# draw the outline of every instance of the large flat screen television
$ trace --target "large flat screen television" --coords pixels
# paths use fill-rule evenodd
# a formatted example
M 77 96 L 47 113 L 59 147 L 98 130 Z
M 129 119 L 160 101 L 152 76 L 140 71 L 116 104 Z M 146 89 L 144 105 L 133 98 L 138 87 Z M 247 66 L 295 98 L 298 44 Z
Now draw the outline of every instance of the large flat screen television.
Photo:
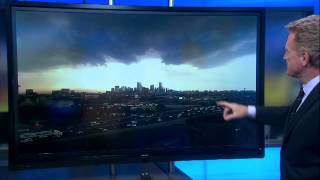
M 11 113 L 10 168 L 30 168 L 92 163 L 121 163 L 143 161 L 166 161 L 194 159 L 238 158 L 263 157 L 264 150 L 263 127 L 247 119 L 231 122 L 225 122 L 222 117 L 223 109 L 215 104 L 219 100 L 227 100 L 247 104 L 262 104 L 263 58 L 262 46 L 263 40 L 263 14 L 260 10 L 252 9 L 170 8 L 141 8 L 90 6 L 21 6 L 17 5 L 11 8 L 12 23 L 10 57 L 10 74 L 9 109 Z

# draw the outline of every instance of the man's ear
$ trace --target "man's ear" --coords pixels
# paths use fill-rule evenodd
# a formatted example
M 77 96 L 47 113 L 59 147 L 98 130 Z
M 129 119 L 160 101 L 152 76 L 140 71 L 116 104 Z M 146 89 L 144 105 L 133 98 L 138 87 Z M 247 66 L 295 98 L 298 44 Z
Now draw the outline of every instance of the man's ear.
M 303 66 L 307 66 L 312 63 L 309 61 L 311 61 L 311 57 L 309 53 L 305 51 L 302 53 L 301 59 L 302 57 L 302 62 Z

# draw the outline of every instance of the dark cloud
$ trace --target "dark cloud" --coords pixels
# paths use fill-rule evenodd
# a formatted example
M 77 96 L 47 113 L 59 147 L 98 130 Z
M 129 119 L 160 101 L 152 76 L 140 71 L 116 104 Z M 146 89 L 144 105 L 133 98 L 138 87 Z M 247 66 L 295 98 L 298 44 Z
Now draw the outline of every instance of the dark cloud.
M 200 68 L 207 68 L 220 65 L 240 56 L 255 53 L 256 49 L 256 18 L 247 16 L 194 16 L 154 15 L 133 15 L 97 13 L 33 12 L 24 11 L 17 14 L 17 39 L 19 67 L 19 71 L 38 71 L 65 66 L 74 66 L 87 64 L 94 65 L 102 65 L 112 60 L 127 64 L 138 61 L 140 56 L 160 56 L 165 64 L 182 64 L 187 63 Z

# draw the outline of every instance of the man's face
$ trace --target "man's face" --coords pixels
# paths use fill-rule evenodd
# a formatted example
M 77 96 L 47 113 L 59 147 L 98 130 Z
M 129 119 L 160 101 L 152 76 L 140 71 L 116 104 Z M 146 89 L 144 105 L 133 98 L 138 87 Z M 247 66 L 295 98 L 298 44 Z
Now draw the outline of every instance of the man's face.
M 294 33 L 290 33 L 287 40 L 285 47 L 285 52 L 284 57 L 283 57 L 286 62 L 287 66 L 287 74 L 290 76 L 294 77 L 299 78 L 302 72 L 303 68 L 303 64 L 302 59 L 303 57 L 301 53 L 299 52 L 297 46 L 296 48 L 295 35 Z

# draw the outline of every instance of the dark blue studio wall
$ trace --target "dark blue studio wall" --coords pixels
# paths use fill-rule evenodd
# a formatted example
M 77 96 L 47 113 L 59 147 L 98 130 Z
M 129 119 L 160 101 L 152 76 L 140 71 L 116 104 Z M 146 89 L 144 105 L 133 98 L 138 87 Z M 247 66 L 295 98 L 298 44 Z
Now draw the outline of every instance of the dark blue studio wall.
M 282 59 L 283 49 L 287 34 L 286 29 L 283 27 L 289 22 L 307 15 L 311 13 L 320 14 L 319 0 L 227 0 L 173 0 L 173 6 L 202 7 L 267 7 L 266 11 L 266 15 L 265 74 L 265 103 L 268 105 L 282 105 L 290 103 L 295 95 L 295 92 L 289 95 L 287 90 L 296 87 L 294 81 L 285 77 L 285 64 Z M 186 161 L 176 162 L 176 165 L 191 177 L 198 179 L 210 179 L 213 177 L 225 179 L 279 179 L 279 148 L 267 148 L 266 153 L 266 157 L 262 159 L 236 160 Z M 0 13 L 0 106 L 0 112 L 7 112 L 7 99 L 6 60 L 4 40 L 5 28 L 3 17 Z M 113 0 L 113 5 L 134 6 L 169 6 L 169 0 Z M 80 4 L 84 3 L 97 4 L 108 4 L 108 0 L 23 0 L 27 1 L 65 3 Z M 274 139 L 281 138 L 281 131 L 272 129 L 268 129 L 267 136 Z M 3 117 L 0 121 L 1 131 L 4 127 L 3 122 Z M 3 131 L 0 134 L 0 141 L 2 136 Z

